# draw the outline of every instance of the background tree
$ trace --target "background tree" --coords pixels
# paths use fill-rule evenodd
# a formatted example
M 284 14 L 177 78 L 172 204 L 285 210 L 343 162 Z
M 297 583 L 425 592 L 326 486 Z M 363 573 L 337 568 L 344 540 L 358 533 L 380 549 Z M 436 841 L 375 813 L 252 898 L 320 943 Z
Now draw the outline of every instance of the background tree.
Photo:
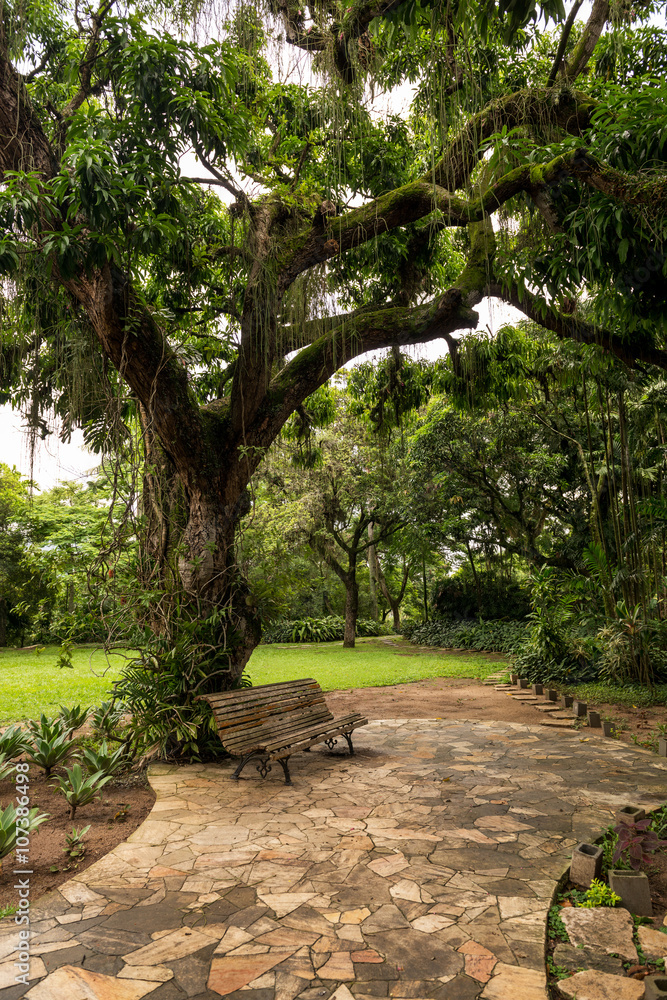
M 121 442 L 129 410 L 137 413 L 156 460 L 175 483 L 170 553 L 186 616 L 208 619 L 207 643 L 226 652 L 229 684 L 237 680 L 259 637 L 258 619 L 235 559 L 236 526 L 248 509 L 248 485 L 264 454 L 293 412 L 344 363 L 374 348 L 444 339 L 457 359 L 455 332 L 477 328 L 476 302 L 489 293 L 515 304 L 562 337 L 598 344 L 626 360 L 667 366 L 661 286 L 666 184 L 662 138 L 664 74 L 647 54 L 647 36 L 634 32 L 632 18 L 654 9 L 595 2 L 586 22 L 570 21 L 548 41 L 537 30 L 535 17 L 564 18 L 560 0 L 434 4 L 382 2 L 239 5 L 219 20 L 219 39 L 186 41 L 170 6 L 152 6 L 153 23 L 139 13 L 123 15 L 107 0 L 96 8 L 44 5 L 3 7 L 0 43 L 1 270 L 13 282 L 4 313 L 3 377 L 10 388 L 18 382 L 37 424 L 44 406 L 54 401 L 69 425 L 81 421 L 99 436 Z M 311 55 L 323 82 L 315 88 L 278 81 L 267 59 L 267 36 L 278 20 L 287 46 Z M 418 84 L 413 118 L 377 121 L 363 102 L 363 86 L 407 80 Z M 185 151 L 194 151 L 203 180 L 232 199 L 226 207 L 182 165 Z M 613 47 L 619 31 L 626 45 L 620 58 Z M 497 236 L 491 217 L 506 220 Z

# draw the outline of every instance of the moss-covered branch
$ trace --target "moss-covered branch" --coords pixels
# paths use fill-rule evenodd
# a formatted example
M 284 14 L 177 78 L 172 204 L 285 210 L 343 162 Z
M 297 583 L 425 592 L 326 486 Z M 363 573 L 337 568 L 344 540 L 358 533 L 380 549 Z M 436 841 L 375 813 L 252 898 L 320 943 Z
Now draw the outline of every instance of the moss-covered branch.
M 585 184 L 624 204 L 651 206 L 657 216 L 662 216 L 667 202 L 667 174 L 634 176 L 623 174 L 595 161 L 582 147 L 558 156 L 545 164 L 526 164 L 509 171 L 477 197 L 466 199 L 422 180 L 412 182 L 384 194 L 373 201 L 328 222 L 326 230 L 312 228 L 302 239 L 281 272 L 279 287 L 281 293 L 304 271 L 393 229 L 432 216 L 445 226 L 461 226 L 483 221 L 515 195 L 525 191 L 537 203 L 550 188 L 554 189 L 567 177 L 575 177 Z
M 272 379 L 262 410 L 255 423 L 256 431 L 247 431 L 248 442 L 254 445 L 261 445 L 273 440 L 290 413 L 308 396 L 324 383 L 345 363 L 371 350 L 422 343 L 442 338 L 451 343 L 451 334 L 458 330 L 475 329 L 479 316 L 465 304 L 464 294 L 455 286 L 432 302 L 413 308 L 394 306 L 366 311 L 353 318 L 347 317 L 300 352 Z
M 551 306 L 544 300 L 515 285 L 507 287 L 497 283 L 491 283 L 486 287 L 487 294 L 501 299 L 516 308 L 541 326 L 555 333 L 559 338 L 572 340 L 584 344 L 597 346 L 614 355 L 631 367 L 641 363 L 654 365 L 667 371 L 667 351 L 649 344 L 623 341 L 614 333 L 591 323 L 578 316 L 563 313 Z
M 590 127 L 592 114 L 598 103 L 586 93 L 550 88 L 545 88 L 521 90 L 493 100 L 478 113 L 472 116 L 458 135 L 444 152 L 442 157 L 425 179 L 452 192 L 461 189 L 467 184 L 474 169 L 483 157 L 483 142 L 505 126 L 509 129 L 522 126 L 541 132 L 558 131 L 572 135 L 581 136 Z

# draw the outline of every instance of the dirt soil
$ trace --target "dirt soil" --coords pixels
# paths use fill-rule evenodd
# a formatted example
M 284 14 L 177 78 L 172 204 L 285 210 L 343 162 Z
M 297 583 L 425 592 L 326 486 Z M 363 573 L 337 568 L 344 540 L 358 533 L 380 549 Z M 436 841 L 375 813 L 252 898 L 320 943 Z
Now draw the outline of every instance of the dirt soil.
M 148 784 L 145 771 L 109 782 L 102 790 L 100 798 L 78 809 L 74 820 L 69 820 L 69 807 L 63 795 L 52 788 L 53 779 L 45 779 L 42 771 L 31 767 L 29 796 L 31 807 L 38 806 L 40 811 L 49 813 L 51 818 L 30 835 L 29 866 L 31 870 L 30 887 L 32 900 L 57 887 L 102 857 L 130 835 L 143 821 L 150 811 L 156 797 Z M 18 904 L 18 894 L 14 887 L 15 878 L 12 873 L 15 866 L 15 858 L 13 853 L 3 859 L 0 874 L 0 908 Z M 79 831 L 89 824 L 90 828 L 84 839 L 86 850 L 84 858 L 73 863 L 63 851 L 66 836 L 74 827 Z M 15 785 L 12 780 L 0 781 L 0 802 L 4 808 L 15 800 Z

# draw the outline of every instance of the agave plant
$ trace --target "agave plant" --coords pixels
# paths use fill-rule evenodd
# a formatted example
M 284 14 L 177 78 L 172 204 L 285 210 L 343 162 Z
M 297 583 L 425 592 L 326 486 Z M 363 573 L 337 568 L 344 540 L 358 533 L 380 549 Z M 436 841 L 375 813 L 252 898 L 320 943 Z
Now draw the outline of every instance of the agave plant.
M 29 741 L 26 732 L 17 726 L 13 725 L 0 734 L 0 754 L 3 754 L 7 760 L 11 760 L 20 756 L 28 749 Z
M 120 746 L 114 752 L 108 748 L 106 740 L 103 740 L 98 752 L 91 748 L 85 749 L 83 752 L 84 763 L 90 772 L 99 772 L 103 774 L 111 776 L 121 769 L 127 761 L 127 755 L 125 746 Z
M 104 736 L 111 736 L 120 722 L 124 711 L 124 706 L 111 700 L 100 703 L 102 704 L 92 712 L 92 726 L 96 734 Z
M 15 764 L 9 759 L 7 757 L 6 753 L 0 753 L 0 782 L 10 777 L 15 768 Z
M 69 738 L 71 739 L 75 731 L 82 727 L 90 716 L 91 708 L 83 708 L 79 705 L 71 707 L 61 706 L 59 710 L 58 717 L 63 723 L 69 734 Z
M 65 797 L 70 806 L 70 819 L 74 819 L 77 808 L 88 803 L 98 796 L 103 786 L 111 779 L 111 775 L 105 775 L 99 771 L 85 776 L 79 763 L 75 763 L 71 769 L 67 769 L 64 776 L 56 776 L 57 788 Z
M 61 735 L 68 735 L 68 729 L 61 717 L 49 718 L 43 714 L 41 714 L 39 721 L 31 720 L 27 723 L 31 734 L 40 736 L 43 739 L 50 741 Z
M 26 755 L 28 761 L 44 769 L 46 778 L 50 776 L 52 769 L 66 759 L 72 751 L 67 732 L 62 732 L 49 739 L 36 733 Z
M 0 815 L 0 860 L 15 849 L 17 834 L 22 836 L 29 834 L 49 818 L 49 814 L 39 812 L 38 806 L 30 809 L 27 817 L 23 817 L 26 822 L 17 829 L 17 817 L 15 808 L 11 803 Z

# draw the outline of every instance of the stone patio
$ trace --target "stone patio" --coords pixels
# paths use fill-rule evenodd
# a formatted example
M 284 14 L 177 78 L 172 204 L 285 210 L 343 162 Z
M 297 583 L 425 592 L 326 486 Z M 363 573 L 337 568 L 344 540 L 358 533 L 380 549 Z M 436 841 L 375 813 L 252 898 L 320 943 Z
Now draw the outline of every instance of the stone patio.
M 345 1000 L 384 997 L 400 1000 L 541 1000 L 545 999 L 544 946 L 546 915 L 556 881 L 568 865 L 573 845 L 597 837 L 620 805 L 631 803 L 651 808 L 667 800 L 667 763 L 654 755 L 610 741 L 585 741 L 579 734 L 532 726 L 434 720 L 375 721 L 358 732 L 355 758 L 316 750 L 293 758 L 293 787 L 285 787 L 279 767 L 264 781 L 248 766 L 239 784 L 230 781 L 231 765 L 156 766 L 149 776 L 158 798 L 150 817 L 127 842 L 33 906 L 32 979 L 28 985 L 14 985 L 15 928 L 0 929 L 0 988 L 4 1000 L 136 1000 L 149 994 L 152 1000 L 218 1000 Z

